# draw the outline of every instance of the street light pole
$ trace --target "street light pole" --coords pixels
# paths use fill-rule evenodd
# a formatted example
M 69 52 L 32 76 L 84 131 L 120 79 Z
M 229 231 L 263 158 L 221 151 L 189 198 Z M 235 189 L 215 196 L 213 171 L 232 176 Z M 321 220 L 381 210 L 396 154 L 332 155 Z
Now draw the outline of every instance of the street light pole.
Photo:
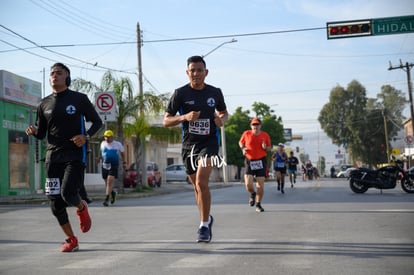
M 222 151 L 223 159 L 226 164 L 227 162 L 226 143 L 226 141 L 224 125 L 221 127 L 220 128 L 221 135 Z M 233 43 L 237 42 L 237 40 L 233 38 L 232 40 L 224 42 L 219 45 L 207 53 L 201 56 L 204 58 L 226 44 Z M 223 180 L 225 184 L 229 181 L 228 180 L 227 166 L 223 165 Z
M 237 42 L 237 40 L 233 38 L 232 40 L 224 42 L 219 45 L 204 55 L 200 56 L 204 58 L 208 55 L 215 51 L 221 47 L 226 44 L 233 43 Z

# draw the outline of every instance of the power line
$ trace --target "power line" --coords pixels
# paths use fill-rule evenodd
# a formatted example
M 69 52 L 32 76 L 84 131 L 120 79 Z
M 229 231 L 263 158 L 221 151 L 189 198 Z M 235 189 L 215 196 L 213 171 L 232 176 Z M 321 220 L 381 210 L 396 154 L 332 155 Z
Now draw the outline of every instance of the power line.
M 261 32 L 252 33 L 236 34 L 227 35 L 205 36 L 197 37 L 175 38 L 155 40 L 142 40 L 142 43 L 150 43 L 171 42 L 188 41 L 199 40 L 203 40 L 223 38 L 237 37 L 250 36 L 265 35 L 285 33 L 298 32 L 316 30 L 324 29 L 327 27 L 318 27 L 314 28 L 309 28 L 297 29 L 277 31 Z M 64 47 L 87 46 L 100 46 L 117 45 L 132 44 L 136 44 L 138 41 L 124 41 L 122 42 L 113 42 L 91 43 L 68 44 L 56 45 L 44 45 L 40 47 Z
M 296 53 L 276 52 L 264 51 L 238 48 L 233 50 L 244 52 L 260 54 L 269 55 L 286 56 L 290 56 L 299 57 L 297 56 L 306 57 L 331 58 L 366 58 L 386 56 L 395 56 L 403 54 L 406 55 L 414 55 L 414 52 L 398 52 L 394 53 L 372 54 L 348 55 L 325 55 L 317 54 L 319 55 L 311 54 Z M 80 47 L 106 46 L 117 45 L 121 45 L 136 44 L 136 41 L 122 41 L 118 42 L 104 42 L 90 43 L 68 44 L 61 44 L 41 45 L 41 47 L 49 48 Z M 24 49 L 27 50 L 33 49 L 39 47 L 25 47 L 27 48 L 14 49 L 2 50 L 0 53 L 12 52 Z M 150 43 L 153 41 L 146 41 L 146 43 Z M 178 39 L 174 41 L 179 41 Z
M 255 90 L 254 95 L 255 96 L 259 96 L 273 95 L 278 94 L 276 95 L 287 94 L 291 94 L 298 93 L 300 94 L 305 93 L 322 92 L 331 91 L 332 87 L 328 88 L 323 88 L 311 89 L 291 90 L 284 90 L 276 91 L 274 90 L 262 92 L 262 91 Z M 249 97 L 253 95 L 251 94 L 240 94 L 240 92 L 237 92 L 233 94 L 230 88 L 230 92 L 226 93 L 225 97 Z M 401 83 L 401 81 L 395 81 L 393 82 L 387 82 L 390 83 Z
M 232 35 L 206 36 L 199 37 L 181 38 L 167 39 L 147 41 L 142 41 L 142 43 L 170 42 L 179 41 L 201 40 L 223 38 L 232 36 L 233 37 L 252 36 L 263 35 L 278 34 L 283 33 L 298 32 L 324 29 L 327 27 L 321 27 L 317 28 L 312 28 L 298 29 L 266 32 L 248 33 Z M 73 60 L 89 65 L 107 70 L 131 74 L 137 74 L 121 70 L 113 69 L 99 65 L 86 61 L 54 51 L 48 48 L 51 47 L 58 47 L 58 45 L 43 46 L 21 35 L 2 25 L 0 26 L 5 29 L 24 40 L 37 47 L 50 52 Z M 135 44 L 138 42 L 119 42 L 105 43 L 106 45 L 125 44 Z M 48 10 L 48 11 L 57 16 L 59 16 L 52 11 Z M 101 45 L 104 43 L 96 43 L 93 45 Z M 68 46 L 76 46 L 74 45 L 65 45 Z M 35 5 L 35 3 L 31 0 Z M 149 83 L 151 86 L 153 85 Z
M 43 56 L 37 55 L 26 50 L 40 48 L 61 56 L 92 66 L 93 67 L 87 69 L 92 71 L 92 68 L 99 68 L 123 73 L 132 74 L 137 74 L 134 72 L 114 69 L 98 65 L 94 62 L 90 62 L 86 61 L 54 51 L 48 48 L 66 47 L 85 46 L 104 46 L 113 45 L 136 44 L 136 41 L 111 42 L 99 43 L 68 44 L 62 45 L 40 45 L 15 32 L 10 29 L 0 25 L 2 27 L 17 36 L 25 40 L 34 45 L 33 47 L 23 48 L 13 45 L 2 40 L 3 42 L 16 48 L 15 50 L 22 50 L 30 54 L 36 55 L 36 56 L 50 60 L 52 60 Z M 251 36 L 266 35 L 286 33 L 309 31 L 317 30 L 326 29 L 326 27 L 317 27 L 315 28 L 307 28 L 277 31 L 261 32 L 237 34 L 226 35 L 206 36 L 195 37 L 179 38 L 164 39 L 158 40 L 153 40 L 143 41 L 142 43 L 175 42 L 180 41 L 202 40 L 235 37 Z M 316 89 L 314 90 L 291 91 L 283 93 L 289 93 L 296 92 L 298 93 L 305 92 L 319 91 L 323 89 Z M 274 53 L 266 52 L 266 54 L 293 55 L 292 54 L 280 53 Z M 0 53 L 10 52 L 14 50 L 3 50 L 5 51 L 0 51 Z M 225 96 L 245 96 L 239 94 L 235 95 L 229 94 Z M 346 57 L 362 57 L 360 56 L 343 56 Z M 374 56 L 382 56 L 380 55 L 371 55 Z M 147 81 L 152 87 L 153 85 Z M 269 93 L 261 93 L 265 95 Z M 368 55 L 362 55 L 366 57 Z M 328 57 L 333 57 L 331 56 L 325 56 Z
M 107 22 L 99 18 L 87 13 L 80 9 L 64 1 L 60 1 L 55 3 L 56 4 L 62 4 L 67 6 L 71 9 L 69 10 L 74 10 L 76 11 L 75 15 L 78 15 L 78 17 L 86 21 L 90 22 L 95 26 L 100 26 L 103 31 L 104 29 L 104 33 L 109 31 L 115 35 L 119 36 L 119 32 L 125 34 L 125 36 L 131 36 L 135 34 L 133 33 L 125 32 L 125 28 L 120 26 L 117 26 L 113 24 Z M 81 14 L 85 15 L 83 16 L 79 15 Z M 62 9 L 66 9 L 64 8 L 62 7 Z
M 235 34 L 226 35 L 206 36 L 196 37 L 180 38 L 166 39 L 143 41 L 143 43 L 149 43 L 168 42 L 184 41 L 193 40 L 200 40 L 213 39 L 226 38 L 239 37 L 252 36 L 265 35 L 276 34 L 287 33 L 300 32 L 317 30 L 326 29 L 326 27 L 316 27 L 314 28 L 305 28 L 299 29 L 283 30 L 279 31 L 257 32 L 253 33 Z
M 0 28 L 1 27 L 5 29 L 24 40 L 42 49 L 60 56 L 82 63 L 103 69 L 112 71 L 125 73 L 130 74 L 137 74 L 134 72 L 130 72 L 111 68 L 99 65 L 95 63 L 93 63 L 76 58 L 65 54 L 60 53 L 42 46 L 31 40 L 6 27 L 0 24 Z
M 99 36 L 108 38 L 113 40 L 113 35 L 106 34 L 106 29 L 99 26 L 90 22 L 90 20 L 82 20 L 80 21 L 78 17 L 74 16 L 75 13 L 69 11 L 65 8 L 60 7 L 57 9 L 48 7 L 49 3 L 48 3 L 43 0 L 33 1 L 35 0 L 30 0 L 33 4 L 46 11 L 57 17 L 61 20 L 65 21 L 68 23 L 86 31 L 93 33 Z M 96 30 L 101 27 L 101 31 Z M 53 4 L 57 5 L 58 3 Z
M 10 46 L 14 47 L 27 53 L 50 61 L 56 62 L 57 61 L 50 58 L 34 53 L 27 50 L 19 47 L 13 44 L 3 40 L 0 40 L 2 42 Z

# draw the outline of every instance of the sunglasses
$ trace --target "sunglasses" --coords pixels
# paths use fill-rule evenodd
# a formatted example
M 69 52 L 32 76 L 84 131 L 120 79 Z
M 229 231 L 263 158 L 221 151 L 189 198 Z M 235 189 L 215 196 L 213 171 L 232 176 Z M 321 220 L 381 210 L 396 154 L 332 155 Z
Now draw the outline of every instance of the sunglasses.
M 257 123 L 254 123 L 250 125 L 255 126 L 261 125 Z

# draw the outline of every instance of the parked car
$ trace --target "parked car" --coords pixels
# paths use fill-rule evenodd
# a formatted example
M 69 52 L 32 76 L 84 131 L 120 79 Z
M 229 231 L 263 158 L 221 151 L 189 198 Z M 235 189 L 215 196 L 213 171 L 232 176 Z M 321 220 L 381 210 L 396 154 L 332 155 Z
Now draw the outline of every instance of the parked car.
M 189 180 L 185 170 L 185 166 L 182 164 L 174 164 L 167 166 L 167 168 L 165 170 L 165 177 L 167 182 L 172 181 L 187 181 L 189 184 Z
M 162 182 L 162 178 L 158 166 L 155 162 L 147 162 L 146 166 L 147 172 L 147 181 L 149 186 L 156 187 L 160 187 Z M 141 184 L 142 182 L 142 175 L 141 171 L 137 176 L 137 171 L 135 163 L 132 163 L 125 172 L 124 175 L 124 187 L 136 187 L 138 183 Z
M 345 171 L 341 171 L 337 174 L 337 178 L 349 178 L 350 174 L 351 171 L 357 169 L 353 167 L 349 167 L 351 168 L 347 168 Z
M 350 164 L 343 164 L 345 165 L 341 165 L 340 168 L 341 171 L 345 171 L 349 168 L 354 168 L 354 166 Z

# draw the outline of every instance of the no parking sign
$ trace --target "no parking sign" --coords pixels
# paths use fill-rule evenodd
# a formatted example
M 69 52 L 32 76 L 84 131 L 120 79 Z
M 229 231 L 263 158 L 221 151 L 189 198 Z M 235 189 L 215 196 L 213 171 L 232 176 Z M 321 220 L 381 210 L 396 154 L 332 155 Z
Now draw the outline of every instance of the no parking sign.
M 95 93 L 95 98 L 96 110 L 100 116 L 103 121 L 116 121 L 116 106 L 115 93 L 113 92 L 99 92 Z

